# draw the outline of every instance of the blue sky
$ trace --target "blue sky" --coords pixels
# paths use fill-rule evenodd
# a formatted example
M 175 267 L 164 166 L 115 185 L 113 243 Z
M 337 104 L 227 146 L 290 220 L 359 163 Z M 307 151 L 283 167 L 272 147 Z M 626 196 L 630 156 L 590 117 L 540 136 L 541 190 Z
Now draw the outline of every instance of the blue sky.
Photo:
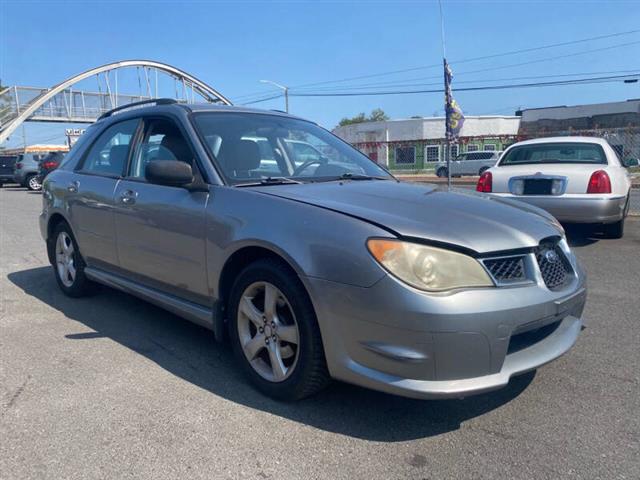
M 233 100 L 245 94 L 270 91 L 270 87 L 257 82 L 266 78 L 292 86 L 435 64 L 441 61 L 440 26 L 437 1 L 325 1 L 247 2 L 165 1 L 57 2 L 1 0 L 0 5 L 0 76 L 4 85 L 50 86 L 76 73 L 98 65 L 120 59 L 143 58 L 167 62 L 197 76 Z M 504 66 L 640 41 L 640 33 L 574 45 L 456 65 L 458 60 L 640 28 L 640 1 L 444 1 L 448 56 L 454 72 L 454 94 L 466 114 L 512 114 L 515 108 L 613 101 L 640 97 L 640 84 L 604 84 L 482 92 L 455 92 L 455 86 L 470 85 L 473 80 L 502 79 L 507 83 L 520 82 L 517 77 L 630 70 L 640 71 L 640 43 L 589 54 L 514 67 Z M 442 93 L 398 96 L 333 98 L 291 98 L 291 112 L 314 120 L 331 129 L 341 118 L 381 107 L 393 118 L 442 113 Z M 322 86 L 335 87 L 436 76 L 416 83 L 440 82 L 441 68 L 429 68 L 406 73 Z M 62 141 L 63 124 L 38 125 L 31 123 L 25 128 L 29 144 L 44 140 Z M 282 98 L 256 105 L 262 108 L 283 108 Z M 22 143 L 21 135 L 14 134 L 9 145 Z M 464 72 L 484 69 L 488 71 L 472 74 Z

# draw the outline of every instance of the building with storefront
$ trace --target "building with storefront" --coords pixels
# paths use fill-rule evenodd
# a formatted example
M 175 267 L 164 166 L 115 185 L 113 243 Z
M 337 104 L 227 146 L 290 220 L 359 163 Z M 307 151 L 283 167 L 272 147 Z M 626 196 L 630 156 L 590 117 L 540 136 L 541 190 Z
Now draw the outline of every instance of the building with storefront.
M 445 159 L 445 117 L 430 117 L 360 123 L 337 127 L 333 131 L 336 135 L 355 146 L 371 158 L 393 170 L 423 170 L 432 168 L 435 163 Z M 458 143 L 451 145 L 452 158 L 463 152 L 480 151 L 499 151 L 516 141 L 520 120 L 518 116 L 467 116 Z

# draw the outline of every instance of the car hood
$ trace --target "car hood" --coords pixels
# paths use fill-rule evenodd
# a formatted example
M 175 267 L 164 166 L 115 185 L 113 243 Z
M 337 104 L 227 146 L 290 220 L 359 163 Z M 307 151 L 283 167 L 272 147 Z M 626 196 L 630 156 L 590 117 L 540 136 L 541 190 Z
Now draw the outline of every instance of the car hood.
M 372 180 L 368 181 L 352 181 L 274 185 L 253 188 L 259 192 L 309 204 L 346 214 L 380 226 L 399 236 L 420 238 L 454 245 L 481 253 L 536 246 L 545 237 L 561 235 L 554 219 L 545 211 L 523 203 L 463 190 L 447 191 L 446 187 L 431 185 Z

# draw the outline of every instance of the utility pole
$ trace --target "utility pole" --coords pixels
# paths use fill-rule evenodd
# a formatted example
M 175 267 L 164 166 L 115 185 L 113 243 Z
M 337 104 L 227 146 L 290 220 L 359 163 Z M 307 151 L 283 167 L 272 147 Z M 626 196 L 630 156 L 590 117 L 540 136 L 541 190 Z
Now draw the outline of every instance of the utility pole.
M 447 124 L 448 120 L 447 109 L 447 102 L 445 101 L 445 159 L 447 167 L 447 186 L 449 191 L 451 188 L 451 179 L 450 156 L 450 139 L 448 133 L 448 128 Z M 446 67 L 446 53 L 445 42 L 444 19 L 441 0 L 438 1 L 440 14 L 441 28 L 441 42 L 444 66 L 444 77 L 445 99 L 446 99 L 448 89 L 448 85 Z
M 285 110 L 288 114 L 289 112 L 289 97 L 288 95 L 289 87 L 280 84 L 270 80 L 260 80 L 260 83 L 264 83 L 273 85 L 283 90 L 284 94 L 285 102 Z

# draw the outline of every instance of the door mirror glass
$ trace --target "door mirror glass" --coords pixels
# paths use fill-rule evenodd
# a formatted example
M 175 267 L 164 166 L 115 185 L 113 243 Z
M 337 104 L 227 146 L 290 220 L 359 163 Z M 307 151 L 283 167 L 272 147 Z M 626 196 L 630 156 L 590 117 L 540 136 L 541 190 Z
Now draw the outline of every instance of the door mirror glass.
M 155 184 L 178 187 L 185 186 L 193 182 L 193 172 L 191 166 L 184 162 L 176 160 L 154 160 L 148 162 L 145 169 L 145 177 L 148 182 Z

